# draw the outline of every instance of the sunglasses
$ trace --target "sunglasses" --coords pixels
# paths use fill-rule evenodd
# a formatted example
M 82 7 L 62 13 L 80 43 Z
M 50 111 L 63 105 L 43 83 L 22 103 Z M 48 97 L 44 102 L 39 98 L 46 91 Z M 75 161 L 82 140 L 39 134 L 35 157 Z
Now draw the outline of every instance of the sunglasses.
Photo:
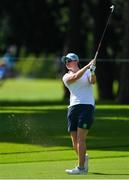
M 64 61 L 67 63 L 68 62 L 72 62 L 74 60 L 68 59 Z

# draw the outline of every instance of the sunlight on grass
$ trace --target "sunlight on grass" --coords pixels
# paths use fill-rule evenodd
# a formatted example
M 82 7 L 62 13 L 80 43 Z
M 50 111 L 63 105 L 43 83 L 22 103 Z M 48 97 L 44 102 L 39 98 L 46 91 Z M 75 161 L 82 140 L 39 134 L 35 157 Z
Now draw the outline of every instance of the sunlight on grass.
M 129 105 L 113 105 L 115 104 L 111 105 L 113 104 L 109 104 L 107 105 L 97 105 L 97 109 L 111 109 L 109 110 L 114 109 L 118 109 L 116 110 L 123 109 L 129 109 Z
M 5 113 L 12 113 L 12 119 L 15 113 L 26 113 L 24 114 L 33 113 L 39 113 L 43 112 L 41 113 L 46 113 L 46 111 L 51 110 L 62 110 L 67 109 L 67 105 L 54 105 L 50 106 L 47 105 L 43 106 L 11 106 L 1 107 L 0 109 L 0 113 L 4 114 Z
M 62 100 L 64 91 L 63 88 L 63 84 L 61 78 L 59 79 L 30 79 L 24 78 L 26 79 L 20 78 L 18 79 L 8 79 L 0 88 L 0 100 L 9 100 L 7 101 L 17 100 L 21 101 L 26 100 L 30 101 L 39 100 L 46 100 L 51 101 L 58 100 Z M 93 88 L 95 100 L 99 100 L 99 97 L 97 83 L 93 86 Z M 115 81 L 113 84 L 113 90 L 114 94 L 117 94 L 118 88 L 118 82 Z
M 11 80 L 7 80 L 3 86 L 3 87 L 0 88 L 0 100 L 27 100 L 31 101 L 36 100 L 61 100 L 63 96 L 63 86 L 60 80 L 48 79 L 34 80 L 36 79 L 16 79 L 18 80 L 13 79 Z
M 0 86 L 0 100 L 6 100 L 10 101 L 14 100 L 21 101 L 27 100 L 25 101 L 35 101 L 33 100 L 40 101 L 44 100 L 42 101 L 48 100 L 46 101 L 62 100 L 64 91 L 63 88 L 63 84 L 61 79 L 10 79 L 5 82 L 1 88 Z M 97 86 L 98 85 L 94 85 L 94 93 L 95 99 L 98 99 Z

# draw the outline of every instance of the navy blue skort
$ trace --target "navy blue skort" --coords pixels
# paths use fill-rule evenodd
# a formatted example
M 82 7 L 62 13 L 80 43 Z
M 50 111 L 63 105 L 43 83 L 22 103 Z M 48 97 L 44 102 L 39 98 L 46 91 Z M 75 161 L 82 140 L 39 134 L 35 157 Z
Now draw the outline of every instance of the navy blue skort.
M 94 117 L 94 106 L 89 104 L 78 104 L 73 106 L 72 106 L 68 108 L 67 116 L 68 122 L 68 130 L 69 132 L 73 131 L 77 131 L 77 128 L 90 129 L 93 123 Z

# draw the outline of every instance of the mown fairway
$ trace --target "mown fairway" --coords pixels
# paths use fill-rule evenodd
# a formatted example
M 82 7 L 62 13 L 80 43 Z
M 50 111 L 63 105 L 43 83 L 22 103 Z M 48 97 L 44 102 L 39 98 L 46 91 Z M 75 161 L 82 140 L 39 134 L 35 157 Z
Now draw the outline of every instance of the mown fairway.
M 88 153 L 90 157 L 89 166 L 89 175 L 83 175 L 69 176 L 63 171 L 67 168 L 73 168 L 76 164 L 76 156 L 71 146 L 71 142 L 67 130 L 66 115 L 67 105 L 62 103 L 60 99 L 62 95 L 61 89 L 62 87 L 58 80 L 42 81 L 37 83 L 32 81 L 28 82 L 29 81 L 22 82 L 22 87 L 19 81 L 17 82 L 11 82 L 11 81 L 0 89 L 0 97 L 1 101 L 0 112 L 0 178 L 19 178 L 62 179 L 60 178 L 72 179 L 129 179 L 129 106 L 111 105 L 97 105 L 95 115 L 96 119 L 92 128 L 89 134 L 87 145 L 88 145 Z M 5 99 L 2 97 L 5 96 L 4 92 L 6 92 L 6 97 L 9 96 L 10 90 L 11 92 L 10 97 L 14 96 L 11 100 Z M 43 95 L 45 94 L 50 98 L 43 100 Z M 46 86 L 53 87 L 53 89 L 51 88 L 45 89 Z M 31 93 L 25 93 L 26 88 Z M 37 96 L 37 93 L 33 98 L 33 94 L 34 94 L 40 91 Z M 21 96 L 20 91 L 25 92 Z M 5 87 L 10 85 L 9 90 Z M 24 94 L 28 99 L 24 99 Z M 14 89 L 15 94 L 14 94 L 12 89 Z M 56 93 L 58 94 L 56 99 Z M 6 88 L 6 91 L 3 90 Z

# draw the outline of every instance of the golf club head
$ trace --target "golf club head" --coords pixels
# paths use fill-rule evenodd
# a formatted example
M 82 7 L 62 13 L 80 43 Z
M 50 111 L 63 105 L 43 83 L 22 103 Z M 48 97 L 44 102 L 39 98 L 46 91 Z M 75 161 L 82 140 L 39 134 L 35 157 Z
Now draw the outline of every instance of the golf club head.
M 112 13 L 114 10 L 114 5 L 113 4 L 110 8 Z

